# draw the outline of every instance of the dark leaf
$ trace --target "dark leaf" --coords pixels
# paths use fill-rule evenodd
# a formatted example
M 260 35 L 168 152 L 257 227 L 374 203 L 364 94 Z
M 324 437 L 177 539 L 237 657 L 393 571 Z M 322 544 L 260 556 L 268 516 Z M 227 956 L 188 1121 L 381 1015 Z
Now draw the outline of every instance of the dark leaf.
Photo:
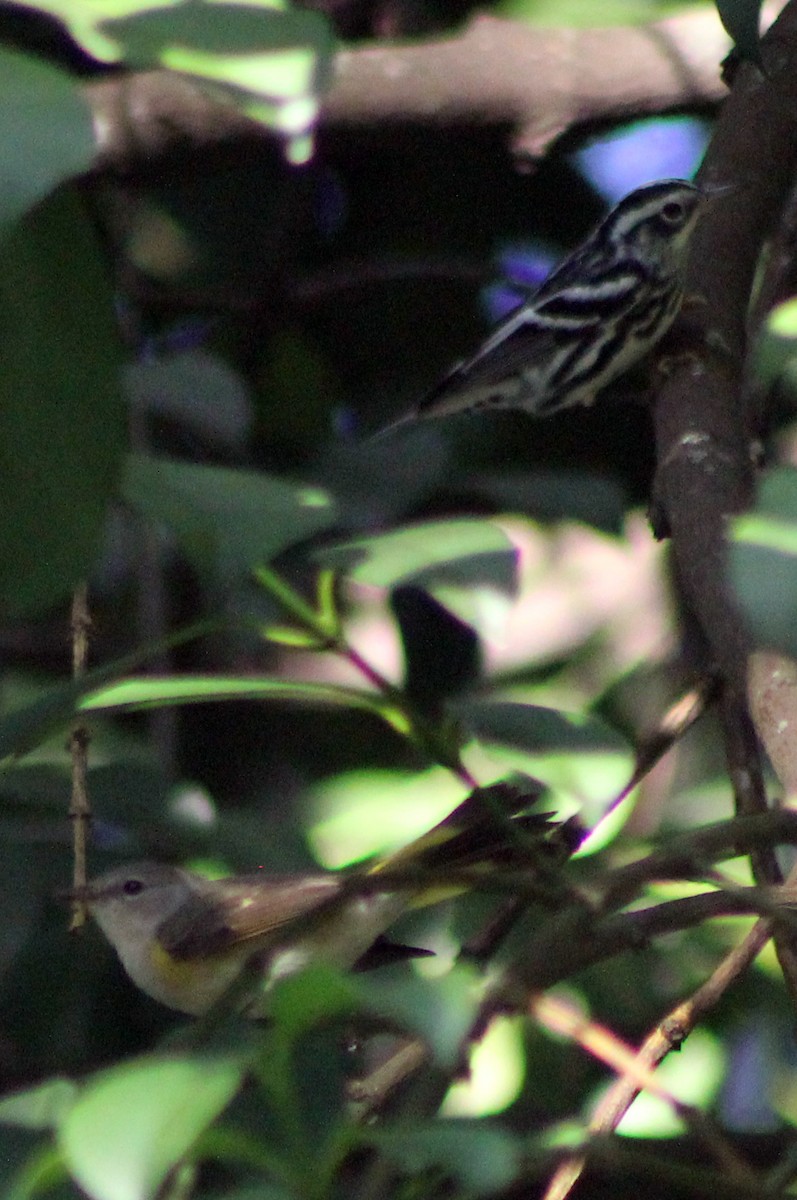
M 763 0 L 716 0 L 717 7 L 722 24 L 733 40 L 737 51 L 740 57 L 761 66 L 759 39 L 760 12 Z
M 360 538 L 321 549 L 313 556 L 324 565 L 338 568 L 356 581 L 386 587 L 412 582 L 426 586 L 443 583 L 459 586 L 490 586 L 512 594 L 516 591 L 517 551 L 505 533 L 492 521 L 481 519 L 454 519 L 449 521 L 428 522 L 382 534 Z
M 454 704 L 454 710 L 473 733 L 483 740 L 502 744 L 533 754 L 561 751 L 576 752 L 604 750 L 627 750 L 627 745 L 619 735 L 597 718 L 577 715 L 535 705 L 512 702 L 466 699 Z
M 370 1138 L 386 1156 L 392 1159 L 408 1172 L 415 1174 L 420 1170 L 437 1167 L 456 1180 L 467 1195 L 486 1195 L 496 1193 L 508 1187 L 517 1176 L 521 1161 L 521 1148 L 510 1133 L 497 1127 L 474 1121 L 435 1121 L 422 1126 L 399 1126 L 372 1134 Z
M 289 547 L 334 524 L 337 518 L 336 507 L 330 496 L 322 490 L 251 471 L 197 465 L 135 455 L 129 459 L 123 487 L 126 500 L 151 521 L 172 528 L 188 558 L 201 573 L 226 583 L 279 555 Z
M 3 517 L 0 529 L 0 610 L 12 615 L 41 609 L 64 598 L 88 572 L 97 553 L 107 507 L 117 483 L 126 436 L 120 385 L 121 350 L 116 329 L 112 294 L 94 229 L 76 194 L 63 190 L 35 210 L 0 244 L 0 475 L 2 479 Z
M 2 165 L 0 193 L 0 237 L 20 218 L 62 182 L 86 171 L 93 161 L 95 150 L 91 114 L 75 80 L 56 67 L 6 48 L 0 48 L 0 161 Z
M 391 596 L 391 605 L 400 629 L 405 659 L 405 690 L 414 704 L 423 712 L 435 713 L 447 698 L 465 691 L 479 679 L 481 659 L 478 637 L 473 628 L 458 618 L 421 588 L 410 586 L 395 588 Z

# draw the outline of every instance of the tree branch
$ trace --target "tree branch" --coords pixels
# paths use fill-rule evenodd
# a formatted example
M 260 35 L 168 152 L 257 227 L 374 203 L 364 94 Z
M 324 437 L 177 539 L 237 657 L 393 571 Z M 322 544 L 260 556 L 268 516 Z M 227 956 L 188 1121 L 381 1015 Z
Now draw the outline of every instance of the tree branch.
M 725 92 L 716 66 L 729 45 L 714 10 L 699 10 L 643 27 L 596 29 L 542 29 L 485 15 L 477 17 L 453 36 L 421 42 L 363 46 L 341 52 L 335 61 L 336 77 L 321 109 L 321 129 L 341 129 L 400 122 L 448 127 L 478 124 L 509 127 L 515 152 L 525 158 L 539 158 L 562 133 L 580 123 L 716 102 Z M 86 84 L 83 92 L 93 112 L 97 146 L 96 169 L 123 170 L 181 144 L 199 146 L 230 138 L 262 135 L 263 129 L 194 81 L 173 71 L 118 75 Z
M 368 47 L 343 53 L 339 58 L 336 81 L 324 107 L 324 124 L 358 125 L 400 120 L 445 125 L 482 124 L 508 125 L 512 130 L 514 152 L 535 158 L 544 154 L 554 140 L 570 127 L 586 120 L 607 119 L 717 100 L 724 92 L 716 69 L 727 42 L 715 13 L 708 10 L 681 15 L 652 25 L 618 29 L 539 29 L 527 24 L 481 15 L 469 23 L 457 36 L 421 44 Z
M 757 921 L 740 944 L 727 955 L 704 984 L 688 999 L 675 1007 L 646 1038 L 637 1053 L 632 1069 L 627 1069 L 620 1074 L 597 1106 L 590 1120 L 589 1129 L 591 1135 L 613 1132 L 641 1090 L 640 1076 L 650 1075 L 674 1049 L 678 1049 L 703 1016 L 714 1007 L 727 990 L 749 967 L 768 941 L 771 933 L 769 921 Z M 560 1163 L 546 1192 L 545 1200 L 563 1200 L 570 1195 L 587 1162 L 586 1155 L 577 1155 Z
M 743 399 L 742 382 L 748 303 L 761 246 L 788 194 L 797 164 L 794 114 L 797 110 L 797 5 L 789 3 L 763 40 L 762 49 L 769 78 L 747 63 L 738 69 L 732 93 L 724 105 L 701 175 L 701 183 L 737 185 L 734 193 L 714 203 L 695 231 L 686 288 L 692 300 L 676 323 L 669 346 L 676 351 L 656 397 L 654 411 L 658 464 L 654 487 L 655 503 L 672 538 L 676 577 L 684 603 L 696 619 L 710 650 L 711 664 L 740 697 L 745 694 L 749 640 L 727 578 L 726 518 L 749 506 L 754 476 L 750 452 L 752 418 Z

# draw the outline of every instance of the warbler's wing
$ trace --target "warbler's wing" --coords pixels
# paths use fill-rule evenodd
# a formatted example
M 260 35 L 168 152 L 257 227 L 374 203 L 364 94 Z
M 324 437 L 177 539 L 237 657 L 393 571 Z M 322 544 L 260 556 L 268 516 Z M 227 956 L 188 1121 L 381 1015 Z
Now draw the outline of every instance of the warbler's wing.
M 473 356 L 454 367 L 420 402 L 415 415 L 425 417 L 450 413 L 462 410 L 511 404 L 513 400 L 519 402 L 520 391 L 531 393 L 542 386 L 551 359 L 557 350 L 558 334 L 538 318 L 532 308 L 522 306 L 501 324 Z
M 334 902 L 341 892 L 342 882 L 333 876 L 285 876 L 267 877 L 254 874 L 226 880 L 196 893 L 158 928 L 158 940 L 172 957 L 183 960 L 215 954 L 245 941 L 266 940 L 294 921 L 320 911 Z

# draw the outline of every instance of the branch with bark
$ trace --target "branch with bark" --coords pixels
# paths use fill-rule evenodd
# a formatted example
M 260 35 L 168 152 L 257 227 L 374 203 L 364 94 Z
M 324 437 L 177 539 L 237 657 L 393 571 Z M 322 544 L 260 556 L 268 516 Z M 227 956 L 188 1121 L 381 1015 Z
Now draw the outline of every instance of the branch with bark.
M 583 122 L 618 119 L 719 101 L 725 91 L 716 66 L 729 46 L 715 11 L 707 8 L 638 27 L 597 29 L 540 29 L 521 22 L 479 15 L 454 35 L 421 42 L 363 46 L 342 51 L 336 59 L 334 80 L 321 109 L 321 130 L 343 130 L 398 123 L 443 127 L 506 126 L 516 154 L 524 158 L 540 158 L 560 135 Z M 97 146 L 96 169 L 122 170 L 183 144 L 199 146 L 225 139 L 262 134 L 262 128 L 189 78 L 170 71 L 115 75 L 85 85 L 84 94 L 93 112 Z
M 797 5 L 789 3 L 766 36 L 762 46 L 766 77 L 753 64 L 740 67 L 722 112 L 701 173 L 701 183 L 734 185 L 732 193 L 714 203 L 693 239 L 687 289 L 691 299 L 674 329 L 654 407 L 658 464 L 654 488 L 656 507 L 672 540 L 675 574 L 683 605 L 707 647 L 709 668 L 719 671 L 737 716 L 725 718 L 742 730 L 751 644 L 728 579 L 727 519 L 750 505 L 755 479 L 751 444 L 758 424 L 757 399 L 744 383 L 747 344 L 756 331 L 747 318 L 755 273 L 765 241 L 777 227 L 786 210 L 797 167 L 794 115 L 797 98 Z M 765 744 L 777 732 L 767 719 L 773 708 L 757 698 L 770 691 L 772 661 L 767 668 L 760 660 L 753 676 L 755 692 L 751 703 Z M 749 753 L 729 757 L 736 789 L 761 772 Z M 761 292 L 773 297 L 781 291 L 776 281 L 765 278 Z M 779 689 L 778 721 L 783 722 L 787 693 Z M 777 254 L 769 272 L 791 269 Z M 759 323 L 766 315 L 760 304 L 754 316 Z

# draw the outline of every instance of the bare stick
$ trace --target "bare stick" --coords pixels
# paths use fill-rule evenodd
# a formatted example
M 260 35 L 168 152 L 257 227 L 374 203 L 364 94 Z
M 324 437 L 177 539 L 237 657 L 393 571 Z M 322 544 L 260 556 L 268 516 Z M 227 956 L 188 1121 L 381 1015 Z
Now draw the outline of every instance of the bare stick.
M 731 951 L 708 979 L 693 995 L 670 1012 L 651 1033 L 598 1106 L 589 1125 L 590 1134 L 597 1135 L 614 1131 L 651 1074 L 671 1051 L 678 1049 L 704 1013 L 713 1007 L 732 984 L 747 970 L 771 936 L 770 921 L 762 920 L 757 922 L 737 948 Z M 585 1166 L 585 1156 L 578 1155 L 561 1163 L 550 1182 L 543 1200 L 564 1200 L 571 1193 Z
M 85 888 L 87 877 L 87 846 L 91 812 L 87 789 L 87 756 L 89 740 L 88 728 L 83 721 L 76 721 L 69 737 L 69 745 L 72 767 L 72 784 L 69 814 L 73 830 L 73 886 L 76 892 Z M 85 673 L 88 658 L 89 632 L 91 625 L 86 582 L 76 585 L 73 595 L 71 613 L 72 662 L 73 678 L 78 679 Z M 70 930 L 76 930 L 86 922 L 86 907 L 83 901 L 76 898 L 73 902 Z

